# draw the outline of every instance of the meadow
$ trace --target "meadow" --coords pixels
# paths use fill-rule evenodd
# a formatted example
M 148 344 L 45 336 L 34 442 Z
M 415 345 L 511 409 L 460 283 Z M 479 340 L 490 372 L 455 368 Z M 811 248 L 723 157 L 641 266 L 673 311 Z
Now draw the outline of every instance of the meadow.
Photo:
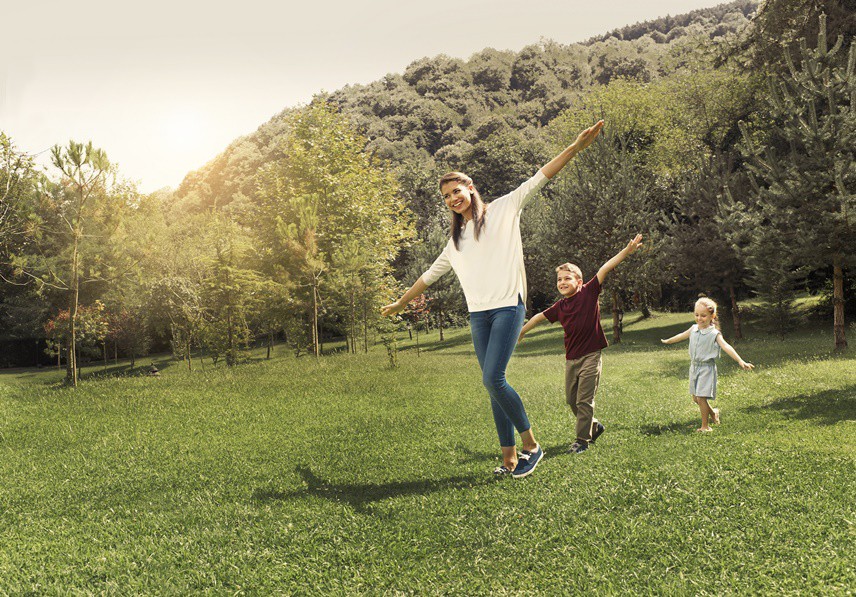
M 105 376 L 87 368 L 77 391 L 60 386 L 61 371 L 31 370 L 0 373 L 0 594 L 334 594 L 367 593 L 442 594 L 854 594 L 856 550 L 856 351 L 832 352 L 831 326 L 806 327 L 783 341 L 752 331 L 734 347 L 758 368 L 744 373 L 725 355 L 719 362 L 722 423 L 713 433 L 698 435 L 699 411 L 687 395 L 687 344 L 664 347 L 658 341 L 690 326 L 689 314 L 657 314 L 648 320 L 629 313 L 622 344 L 607 348 L 595 414 L 608 428 L 595 447 L 578 456 L 566 453 L 574 438 L 570 411 L 563 399 L 561 328 L 539 327 L 518 347 L 507 375 L 523 397 L 546 458 L 533 475 L 523 480 L 493 478 L 499 450 L 489 407 L 467 329 L 450 331 L 442 344 L 435 333 L 421 337 L 421 351 L 402 339 L 398 369 L 389 368 L 383 345 L 366 354 L 295 358 L 285 347 L 233 369 L 209 364 L 192 372 L 165 357 L 155 359 L 163 374 L 155 379 L 114 367 Z

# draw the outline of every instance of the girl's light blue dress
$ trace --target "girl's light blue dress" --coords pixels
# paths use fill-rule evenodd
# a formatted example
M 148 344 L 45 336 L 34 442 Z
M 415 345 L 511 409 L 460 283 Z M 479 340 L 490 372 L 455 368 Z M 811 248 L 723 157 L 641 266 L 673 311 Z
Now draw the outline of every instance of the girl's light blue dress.
M 716 342 L 717 336 L 721 333 L 712 325 L 701 331 L 695 323 L 690 329 L 689 350 L 691 362 L 689 378 L 689 388 L 691 396 L 704 397 L 713 400 L 716 396 L 717 372 L 715 361 L 720 355 L 720 347 Z

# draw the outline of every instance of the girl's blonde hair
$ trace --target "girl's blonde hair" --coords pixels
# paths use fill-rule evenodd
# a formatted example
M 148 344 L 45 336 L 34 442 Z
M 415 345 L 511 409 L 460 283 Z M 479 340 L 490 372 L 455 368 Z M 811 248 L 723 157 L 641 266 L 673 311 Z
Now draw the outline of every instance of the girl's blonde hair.
M 456 182 L 468 187 L 472 186 L 471 198 L 472 206 L 472 216 L 474 231 L 474 239 L 478 240 L 485 223 L 486 207 L 478 191 L 473 184 L 472 179 L 462 172 L 449 172 L 439 179 L 439 186 L 441 190 L 444 185 L 450 182 Z M 458 246 L 462 230 L 466 223 L 463 216 L 452 211 L 451 230 L 451 235 L 455 248 L 459 250 Z
M 695 308 L 698 308 L 700 306 L 706 309 L 711 313 L 712 317 L 712 322 L 716 329 L 719 330 L 721 329 L 717 313 L 717 306 L 716 302 L 711 299 L 707 297 L 702 297 L 697 300 L 695 304 Z

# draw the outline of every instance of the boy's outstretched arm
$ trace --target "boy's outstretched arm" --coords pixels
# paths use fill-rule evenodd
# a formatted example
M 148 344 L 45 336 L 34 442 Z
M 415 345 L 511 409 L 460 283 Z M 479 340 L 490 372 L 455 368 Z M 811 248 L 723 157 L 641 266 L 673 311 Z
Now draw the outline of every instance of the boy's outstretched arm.
M 544 322 L 548 321 L 543 313 L 539 313 L 534 316 L 525 324 L 521 330 L 519 335 L 518 342 L 522 341 L 523 338 L 526 333 L 536 326 Z
M 723 351 L 736 361 L 743 370 L 750 370 L 754 368 L 753 364 L 746 362 L 741 358 L 733 347 L 726 341 L 724 339 L 721 334 L 718 334 L 716 341 Z
M 607 274 L 611 271 L 629 255 L 633 253 L 642 243 L 642 234 L 637 234 L 635 238 L 629 242 L 627 246 L 603 265 L 598 271 L 597 274 L 598 282 L 602 284 Z
M 661 339 L 662 344 L 670 344 L 686 340 L 689 338 L 691 328 L 681 333 L 666 339 Z
M 548 179 L 553 178 L 573 157 L 591 144 L 598 135 L 603 127 L 604 122 L 600 119 L 596 124 L 580 133 L 574 143 L 569 146 L 547 164 L 540 169 Z

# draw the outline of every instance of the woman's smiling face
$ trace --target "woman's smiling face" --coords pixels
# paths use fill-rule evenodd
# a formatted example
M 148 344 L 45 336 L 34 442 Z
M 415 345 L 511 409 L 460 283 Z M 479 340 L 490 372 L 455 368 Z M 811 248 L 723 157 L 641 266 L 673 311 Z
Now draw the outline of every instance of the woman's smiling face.
M 461 215 L 467 220 L 471 220 L 472 204 L 472 187 L 464 184 L 458 181 L 450 181 L 441 186 L 441 194 L 445 203 L 450 210 Z

